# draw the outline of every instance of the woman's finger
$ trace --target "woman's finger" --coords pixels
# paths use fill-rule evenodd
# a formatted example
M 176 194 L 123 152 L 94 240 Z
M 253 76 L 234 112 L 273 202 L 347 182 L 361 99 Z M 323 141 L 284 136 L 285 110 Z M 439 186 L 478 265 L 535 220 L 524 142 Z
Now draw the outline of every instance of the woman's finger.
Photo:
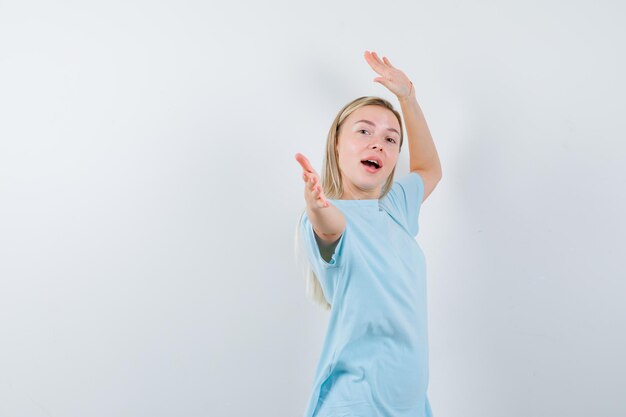
M 382 66 L 384 66 L 384 64 L 383 62 L 377 54 L 376 52 L 372 52 L 372 55 L 376 61 L 377 62 Z
M 326 203 L 324 199 L 321 195 L 321 194 L 317 197 L 316 201 L 319 207 L 321 208 L 326 207 Z
M 384 72 L 387 68 L 384 62 L 380 59 L 376 53 L 377 52 L 372 52 L 371 55 L 373 59 L 373 60 L 376 64 L 381 72 Z
M 311 172 L 312 168 L 309 163 L 304 156 L 300 158 L 296 157 L 296 159 L 304 171 L 309 172 Z
M 313 188 L 315 196 L 319 199 L 319 198 L 323 196 L 323 190 L 321 185 L 316 182 L 314 184 L 314 188 Z
M 387 80 L 388 79 L 386 79 L 382 77 L 378 77 L 373 80 L 373 81 L 381 84 L 391 91 L 393 91 L 392 88 Z
M 310 172 L 314 172 L 314 171 L 309 161 L 305 156 L 298 152 L 295 156 L 296 159 L 305 171 Z
M 320 200 L 322 201 L 323 205 L 323 207 L 327 207 L 329 206 L 329 202 L 328 202 L 324 193 L 322 192 L 320 192 Z
M 320 191 L 321 193 L 322 187 L 318 183 L 316 180 L 313 180 L 311 184 L 311 190 L 315 196 L 316 195 L 318 195 Z
M 315 185 L 311 191 L 311 196 L 313 201 L 317 203 L 319 202 L 320 198 L 320 194 L 321 190 L 317 187 Z
M 384 75 L 383 74 L 384 68 L 385 70 L 384 64 L 378 62 L 374 57 L 373 53 L 366 51 L 365 54 L 365 58 L 368 63 L 372 69 L 380 75 Z
M 328 207 L 329 204 L 325 197 L 319 178 L 314 172 L 303 172 L 302 176 L 306 184 L 306 189 L 309 194 L 313 199 L 318 207 Z
M 392 68 L 395 68 L 386 57 L 383 57 L 383 60 L 385 63 L 386 64 Z

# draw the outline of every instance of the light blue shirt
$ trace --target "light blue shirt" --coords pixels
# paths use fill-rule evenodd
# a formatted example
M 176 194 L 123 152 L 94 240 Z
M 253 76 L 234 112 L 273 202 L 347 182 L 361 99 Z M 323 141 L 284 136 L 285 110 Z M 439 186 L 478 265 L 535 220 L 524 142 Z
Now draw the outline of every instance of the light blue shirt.
M 319 279 L 326 298 L 332 306 L 324 342 L 314 379 L 313 388 L 304 417 L 431 417 L 432 413 L 427 395 L 428 377 L 428 348 L 426 280 L 426 270 L 424 254 L 415 239 L 419 229 L 418 216 L 424 192 L 423 180 L 418 173 L 411 172 L 393 183 L 389 192 L 382 199 L 350 200 L 328 200 L 341 210 L 346 219 L 346 227 L 329 262 L 325 261 L 320 254 L 311 224 L 305 211 L 300 220 L 300 230 L 312 268 Z

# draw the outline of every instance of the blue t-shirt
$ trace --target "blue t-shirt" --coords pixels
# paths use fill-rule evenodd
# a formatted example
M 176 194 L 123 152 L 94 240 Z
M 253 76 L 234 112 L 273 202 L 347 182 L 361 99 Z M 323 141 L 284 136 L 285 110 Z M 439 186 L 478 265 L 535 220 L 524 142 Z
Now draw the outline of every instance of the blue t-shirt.
M 432 413 L 427 395 L 428 377 L 428 346 L 426 288 L 426 270 L 424 254 L 415 239 L 419 229 L 418 216 L 424 192 L 423 180 L 417 172 L 411 172 L 393 183 L 389 192 L 382 199 L 348 200 L 328 200 L 341 210 L 346 219 L 346 227 L 329 262 L 322 258 L 306 210 L 301 218 L 299 226 L 311 265 L 332 308 L 323 346 L 314 379 L 313 388 L 304 417 L 431 417 Z

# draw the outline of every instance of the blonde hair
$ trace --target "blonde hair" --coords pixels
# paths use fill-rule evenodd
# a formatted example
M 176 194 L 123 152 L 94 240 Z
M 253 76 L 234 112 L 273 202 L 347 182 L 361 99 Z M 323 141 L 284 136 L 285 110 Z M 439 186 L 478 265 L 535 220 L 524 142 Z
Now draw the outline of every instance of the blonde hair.
M 338 153 L 337 148 L 340 129 L 345 119 L 356 110 L 367 105 L 374 105 L 383 107 L 391 111 L 397 118 L 400 128 L 399 153 L 403 143 L 403 126 L 400 113 L 396 111 L 390 102 L 380 97 L 364 96 L 356 99 L 345 105 L 338 113 L 332 123 L 327 136 L 325 153 L 321 178 L 321 183 L 326 197 L 330 199 L 339 199 L 343 194 L 343 186 L 338 161 Z M 306 256 L 300 231 L 300 226 L 305 210 L 303 210 L 296 225 L 295 236 L 296 257 L 298 264 L 304 266 L 303 272 L 306 279 L 305 297 L 314 303 L 320 305 L 327 310 L 331 310 L 331 305 L 325 297 L 318 278 L 314 272 Z M 394 166 L 382 188 L 380 198 L 384 197 L 390 189 L 393 182 L 396 167 Z

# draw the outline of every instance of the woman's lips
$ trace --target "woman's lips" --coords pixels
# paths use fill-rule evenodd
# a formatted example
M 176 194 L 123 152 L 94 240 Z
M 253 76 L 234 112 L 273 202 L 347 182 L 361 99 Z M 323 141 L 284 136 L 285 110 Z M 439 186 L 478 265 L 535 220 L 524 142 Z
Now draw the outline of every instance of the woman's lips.
M 380 171 L 381 168 L 376 168 L 366 164 L 362 163 L 361 164 L 365 170 L 371 173 L 375 173 L 379 171 Z

